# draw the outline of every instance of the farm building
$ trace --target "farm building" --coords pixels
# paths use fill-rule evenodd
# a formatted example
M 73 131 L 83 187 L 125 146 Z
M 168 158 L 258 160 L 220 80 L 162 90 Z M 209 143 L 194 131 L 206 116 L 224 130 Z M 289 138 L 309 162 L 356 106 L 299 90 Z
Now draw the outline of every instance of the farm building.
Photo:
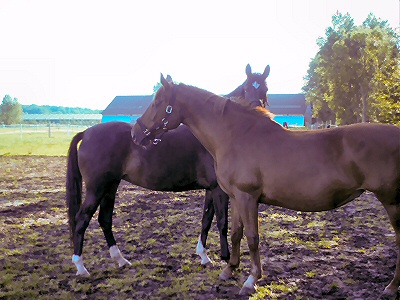
M 102 113 L 102 123 L 113 121 L 135 122 L 145 111 L 153 99 L 153 95 L 145 95 L 141 96 L 116 96 L 110 104 L 106 108 Z
M 285 121 L 290 126 L 305 126 L 311 123 L 312 112 L 310 106 L 306 104 L 305 98 L 305 94 L 268 94 L 268 101 L 270 105 L 268 109 L 275 115 L 274 120 L 282 125 Z M 116 96 L 113 100 L 102 113 L 102 122 L 118 121 L 131 122 L 135 122 L 145 111 L 153 99 L 153 95 L 145 95 L 143 96 Z
M 282 125 L 285 121 L 290 126 L 310 126 L 312 121 L 312 111 L 311 106 L 306 103 L 305 96 L 304 94 L 268 94 L 268 101 L 270 105 L 268 109 L 275 115 L 274 120 Z

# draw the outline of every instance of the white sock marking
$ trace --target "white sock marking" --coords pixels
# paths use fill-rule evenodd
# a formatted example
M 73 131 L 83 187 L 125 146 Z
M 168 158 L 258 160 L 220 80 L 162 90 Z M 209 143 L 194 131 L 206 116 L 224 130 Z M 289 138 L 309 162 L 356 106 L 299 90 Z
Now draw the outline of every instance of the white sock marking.
M 243 286 L 251 289 L 255 289 L 255 284 L 257 281 L 253 275 L 250 275 L 246 281 Z
M 201 258 L 202 259 L 201 264 L 204 265 L 208 263 L 212 263 L 211 259 L 207 256 L 206 251 L 206 250 L 203 245 L 201 241 L 200 236 L 199 238 L 196 249 L 196 254 L 198 254 Z
M 110 249 L 109 248 L 111 258 L 117 261 L 119 266 L 120 267 L 121 267 L 127 264 L 130 265 L 131 265 L 131 263 L 123 257 L 117 245 L 113 245 L 115 246 L 111 246 Z
M 77 271 L 76 275 L 90 275 L 86 268 L 85 267 L 83 263 L 83 261 L 82 257 L 77 255 L 73 255 L 72 258 L 72 262 L 76 265 L 77 269 Z

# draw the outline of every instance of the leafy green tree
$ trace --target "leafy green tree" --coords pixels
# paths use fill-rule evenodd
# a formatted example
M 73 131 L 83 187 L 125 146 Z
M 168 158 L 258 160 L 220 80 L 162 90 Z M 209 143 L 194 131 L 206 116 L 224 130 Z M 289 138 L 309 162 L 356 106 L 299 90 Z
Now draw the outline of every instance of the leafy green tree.
M 361 26 L 355 26 L 353 20 L 349 14 L 343 15 L 339 13 L 332 17 L 332 26 L 328 27 L 325 38 L 319 38 L 317 42 L 320 49 L 310 64 L 305 80 L 304 90 L 308 100 L 314 104 L 315 115 L 321 115 L 320 111 L 330 108 L 335 112 L 340 124 L 348 124 L 358 122 L 375 121 L 395 123 L 400 122 L 398 106 L 398 101 L 399 61 L 399 36 L 394 30 L 390 28 L 386 21 L 382 21 L 370 13 Z
M 158 90 L 162 85 L 161 82 L 158 82 L 157 84 L 153 86 L 153 94 L 156 94 Z M 166 80 L 169 82 L 173 82 L 173 81 L 170 75 L 167 75 Z
M 153 86 L 153 94 L 156 94 L 159 88 L 162 86 L 161 82 L 158 82 L 157 84 Z
M 19 103 L 17 99 L 17 98 L 12 99 L 10 95 L 6 95 L 3 99 L 2 103 L 0 106 L 0 122 L 2 122 L 7 125 L 13 124 L 17 124 L 22 122 L 22 113 L 23 115 L 22 107 Z

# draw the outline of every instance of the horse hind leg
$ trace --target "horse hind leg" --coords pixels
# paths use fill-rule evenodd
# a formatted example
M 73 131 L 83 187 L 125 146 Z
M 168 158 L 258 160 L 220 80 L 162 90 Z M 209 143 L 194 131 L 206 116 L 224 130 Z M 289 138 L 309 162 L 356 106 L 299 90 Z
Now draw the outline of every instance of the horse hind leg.
M 212 191 L 213 195 L 213 201 L 216 215 L 217 225 L 220 234 L 221 256 L 221 260 L 228 262 L 230 258 L 230 254 L 229 250 L 227 234 L 228 228 L 228 213 L 229 197 L 219 186 Z
M 230 254 L 229 250 L 227 237 L 228 225 L 228 210 L 229 198 L 227 194 L 223 192 L 221 188 L 218 186 L 211 190 L 206 191 L 205 201 L 204 205 L 202 223 L 202 229 L 196 249 L 196 253 L 202 258 L 201 264 L 205 265 L 212 262 L 207 255 L 205 247 L 208 234 L 210 228 L 213 220 L 214 214 L 216 214 L 217 225 L 219 232 L 220 236 L 221 256 L 221 260 L 228 262 L 230 258 Z
M 201 232 L 197 245 L 196 249 L 196 253 L 200 256 L 202 265 L 212 264 L 211 260 L 208 256 L 206 252 L 206 243 L 209 230 L 211 226 L 215 211 L 214 210 L 213 199 L 211 190 L 206 190 L 203 212 Z
M 77 271 L 76 275 L 90 275 L 83 263 L 82 255 L 83 249 L 84 234 L 90 222 L 90 221 L 98 207 L 100 202 L 93 192 L 92 193 L 89 189 L 86 194 L 86 198 L 75 217 L 76 223 L 75 232 L 73 233 L 73 237 L 74 253 L 72 257 L 72 261 L 75 265 L 77 267 Z
M 394 299 L 397 297 L 398 289 L 400 282 L 400 187 L 398 187 L 396 195 L 394 201 L 388 203 L 388 201 L 382 201 L 383 197 L 377 196 L 382 203 L 387 212 L 391 223 L 394 229 L 396 237 L 396 243 L 398 248 L 398 252 L 397 256 L 395 273 L 393 279 L 385 289 L 383 293 L 382 298 L 389 299 Z
M 100 210 L 98 218 L 98 221 L 103 232 L 108 246 L 111 258 L 117 262 L 120 267 L 127 265 L 131 266 L 131 263 L 123 257 L 116 243 L 112 230 L 112 217 L 114 208 L 116 192 L 119 184 L 119 182 L 113 184 L 109 187 L 109 191 L 105 194 L 100 204 Z

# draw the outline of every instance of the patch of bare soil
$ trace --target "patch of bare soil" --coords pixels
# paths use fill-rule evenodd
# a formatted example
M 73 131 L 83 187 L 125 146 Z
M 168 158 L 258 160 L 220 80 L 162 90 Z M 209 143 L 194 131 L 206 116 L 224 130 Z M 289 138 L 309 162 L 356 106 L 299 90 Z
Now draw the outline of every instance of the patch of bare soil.
M 242 242 L 242 257 L 241 266 L 232 279 L 225 282 L 220 281 L 218 276 L 225 263 L 219 262 L 219 238 L 215 223 L 211 229 L 208 243 L 210 256 L 214 261 L 214 267 L 202 268 L 195 250 L 200 227 L 204 192 L 162 193 L 147 190 L 125 183 L 119 187 L 113 222 L 115 235 L 119 248 L 132 265 L 121 269 L 110 259 L 106 244 L 95 215 L 86 233 L 83 258 L 91 277 L 75 277 L 76 268 L 71 262 L 72 249 L 70 245 L 65 202 L 65 157 L 0 157 L 0 267 L 0 299 L 25 299 L 29 298 L 56 299 L 247 299 L 237 295 L 249 272 L 249 255 L 245 238 Z M 251 299 L 377 299 L 394 274 L 396 254 L 395 238 L 384 209 L 372 194 L 366 193 L 353 202 L 333 211 L 317 213 L 302 213 L 260 204 L 259 210 L 260 228 L 260 250 L 264 273 L 257 292 Z

